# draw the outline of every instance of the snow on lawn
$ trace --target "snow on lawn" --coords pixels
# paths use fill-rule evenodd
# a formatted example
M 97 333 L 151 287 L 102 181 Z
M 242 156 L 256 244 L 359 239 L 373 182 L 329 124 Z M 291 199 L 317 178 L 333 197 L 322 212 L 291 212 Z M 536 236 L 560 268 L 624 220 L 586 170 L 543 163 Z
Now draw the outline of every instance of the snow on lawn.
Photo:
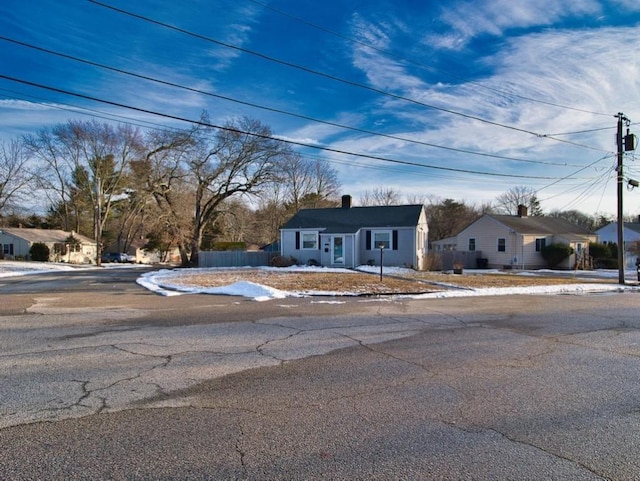
M 65 271 L 74 270 L 75 268 L 67 264 L 43 262 L 29 262 L 7 261 L 2 260 L 0 263 L 0 277 L 22 276 L 23 275 L 45 273 L 55 271 Z
M 192 274 L 198 271 L 205 273 L 215 273 L 216 267 L 184 270 L 161 270 L 143 274 L 137 282 L 151 291 L 167 296 L 189 293 L 203 293 L 240 296 L 251 298 L 258 301 L 314 295 L 335 296 L 343 295 L 348 296 L 354 294 L 347 292 L 316 292 L 312 294 L 292 291 L 284 291 L 246 281 L 238 282 L 216 288 L 181 285 L 177 280 L 182 274 Z M 458 288 L 424 294 L 406 295 L 396 295 L 396 297 L 419 299 L 454 297 L 483 296 L 494 296 L 518 294 L 576 294 L 594 292 L 618 292 L 624 290 L 639 290 L 638 286 L 624 286 L 616 284 L 592 283 L 500 288 L 462 289 Z M 509 274 L 530 275 L 572 275 L 576 277 L 582 276 L 589 279 L 608 279 L 617 277 L 617 271 L 558 271 L 545 270 L 541 271 L 514 271 Z M 287 268 L 273 268 L 263 267 L 258 269 L 273 270 L 280 272 L 298 272 L 353 273 L 349 269 L 298 266 Z M 406 268 L 385 267 L 382 274 L 400 276 L 416 271 Z M 380 266 L 360 266 L 357 270 L 372 273 L 380 273 Z M 464 270 L 470 273 L 489 273 L 494 274 L 502 272 L 497 270 Z M 628 277 L 635 277 L 635 270 L 627 273 Z M 230 268 L 218 268 L 227 272 Z M 240 271 L 247 268 L 236 268 Z
M 142 274 L 137 280 L 138 284 L 153 292 L 166 296 L 180 295 L 194 293 L 241 296 L 259 301 L 311 295 L 307 293 L 280 290 L 249 281 L 238 281 L 225 286 L 218 287 L 188 286 L 181 285 L 176 281 L 184 274 L 191 275 L 198 271 L 205 273 L 216 272 L 214 267 L 204 269 L 163 269 Z M 576 294 L 592 292 L 618 292 L 624 290 L 640 290 L 636 285 L 584 283 L 558 285 L 497 288 L 463 289 L 459 288 L 425 294 L 403 295 L 398 297 L 419 299 L 472 296 L 494 296 L 518 294 Z M 0 277 L 16 276 L 55 271 L 65 271 L 81 269 L 96 269 L 96 266 L 84 266 L 49 263 L 0 261 Z M 563 271 L 541 270 L 539 271 L 513 271 L 508 274 L 527 275 L 552 275 L 557 277 L 568 276 L 587 278 L 592 280 L 600 278 L 605 279 L 617 278 L 618 270 L 574 271 Z M 352 270 L 315 267 L 264 268 L 266 270 L 275 269 L 279 272 L 287 271 L 292 272 L 352 273 Z M 401 276 L 415 271 L 401 268 L 385 267 L 382 274 Z M 379 266 L 360 266 L 358 270 L 373 273 L 380 273 Z M 354 294 L 346 292 L 327 292 L 315 292 L 314 295 L 335 296 Z M 466 273 L 486 273 L 496 274 L 505 272 L 496 270 L 465 270 Z M 628 270 L 625 278 L 636 280 L 636 270 Z M 229 269 L 217 269 L 228 271 Z

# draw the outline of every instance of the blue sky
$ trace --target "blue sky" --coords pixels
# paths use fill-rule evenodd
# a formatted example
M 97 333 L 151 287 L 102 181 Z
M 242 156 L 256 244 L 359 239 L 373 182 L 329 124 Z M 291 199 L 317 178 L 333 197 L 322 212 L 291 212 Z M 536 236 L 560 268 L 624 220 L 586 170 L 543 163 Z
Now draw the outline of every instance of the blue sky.
M 187 126 L 180 121 L 57 92 L 53 88 L 171 116 L 196 120 L 205 108 L 216 125 L 234 117 L 249 116 L 269 125 L 277 137 L 316 147 L 293 146 L 304 155 L 328 159 L 337 171 L 344 190 L 356 198 L 370 188 L 392 188 L 408 195 L 450 198 L 476 204 L 490 201 L 515 185 L 536 189 L 545 211 L 577 209 L 589 214 L 616 212 L 615 157 L 615 115 L 622 111 L 631 121 L 630 131 L 640 134 L 640 5 L 636 0 L 552 0 L 394 1 L 332 0 L 305 2 L 286 0 L 138 0 L 99 0 L 103 5 L 87 0 L 5 0 L 0 5 L 0 138 L 5 140 L 72 118 L 132 122 L 144 127 Z M 625 193 L 625 213 L 640 214 L 640 188 Z M 65 58 L 53 52 L 184 87 L 169 86 Z M 640 180 L 640 168 L 632 153 L 625 156 L 626 176 Z

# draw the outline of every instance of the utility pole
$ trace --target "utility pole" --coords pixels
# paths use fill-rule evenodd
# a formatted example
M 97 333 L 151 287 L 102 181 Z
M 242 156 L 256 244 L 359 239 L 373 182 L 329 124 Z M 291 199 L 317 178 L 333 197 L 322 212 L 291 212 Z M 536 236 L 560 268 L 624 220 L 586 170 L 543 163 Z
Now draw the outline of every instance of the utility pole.
M 624 154 L 623 137 L 623 121 L 627 120 L 623 113 L 618 113 L 616 117 L 618 118 L 617 127 L 617 251 L 618 273 L 618 284 L 625 285 L 624 244 L 623 206 L 623 158 Z
M 634 151 L 636 147 L 636 140 L 635 135 L 629 132 L 630 120 L 622 113 L 618 113 L 616 116 L 618 120 L 617 125 L 617 223 L 618 251 L 618 278 L 619 284 L 625 284 L 625 256 L 623 206 L 623 185 L 624 181 L 623 164 L 624 151 Z M 630 178 L 628 182 L 631 188 L 638 187 L 640 183 Z M 627 127 L 627 133 L 623 136 L 623 121 Z M 638 271 L 639 280 L 640 282 L 640 269 Z

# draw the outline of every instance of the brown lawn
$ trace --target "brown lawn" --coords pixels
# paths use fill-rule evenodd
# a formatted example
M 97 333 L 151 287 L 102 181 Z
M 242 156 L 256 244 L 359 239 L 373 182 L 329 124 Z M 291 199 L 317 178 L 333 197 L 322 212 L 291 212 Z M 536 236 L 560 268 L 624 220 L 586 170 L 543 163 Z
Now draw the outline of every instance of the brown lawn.
M 231 269 L 229 270 L 212 270 L 210 273 L 183 271 L 180 276 L 172 279 L 172 284 L 187 286 L 220 287 L 242 281 L 248 281 L 286 291 L 367 294 L 384 294 L 403 293 L 412 294 L 430 292 L 447 289 L 447 286 L 475 289 L 489 287 L 512 287 L 567 284 L 593 282 L 603 283 L 614 281 L 575 278 L 569 273 L 565 276 L 525 276 L 508 273 L 502 274 L 465 274 L 459 275 L 437 272 L 426 272 L 414 271 L 400 277 L 384 275 L 381 283 L 379 275 L 359 272 L 351 272 L 341 273 L 312 271 L 308 272 L 253 269 Z

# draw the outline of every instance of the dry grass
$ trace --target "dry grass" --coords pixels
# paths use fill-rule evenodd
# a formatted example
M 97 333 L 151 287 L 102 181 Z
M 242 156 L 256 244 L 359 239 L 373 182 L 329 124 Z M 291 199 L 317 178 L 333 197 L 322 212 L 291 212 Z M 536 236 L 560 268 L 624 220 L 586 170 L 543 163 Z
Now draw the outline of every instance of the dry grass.
M 591 282 L 612 282 L 604 280 L 593 280 L 574 278 L 569 275 L 560 277 L 525 276 L 508 273 L 502 274 L 469 274 L 457 275 L 438 272 L 409 272 L 401 278 L 384 275 L 381 283 L 378 275 L 358 272 L 337 273 L 333 272 L 300 272 L 253 269 L 229 270 L 218 270 L 208 273 L 183 271 L 180 277 L 172 279 L 172 283 L 187 286 L 220 287 L 242 281 L 248 281 L 286 291 L 367 294 L 382 294 L 405 293 L 410 294 L 430 292 L 446 289 L 446 285 L 465 288 L 512 287 L 567 284 Z
M 429 282 L 449 284 L 459 287 L 463 287 L 476 289 L 481 288 L 519 287 L 549 285 L 556 285 L 582 283 L 608 283 L 613 281 L 605 279 L 590 279 L 577 277 L 573 277 L 569 271 L 567 274 L 559 274 L 555 276 L 549 275 L 524 276 L 516 273 L 492 273 L 482 274 L 478 273 L 458 275 L 436 272 L 426 272 L 416 271 L 410 274 L 412 278 L 418 279 L 424 282 Z
M 218 271 L 204 274 L 200 273 L 191 274 L 187 271 L 177 279 L 172 279 L 172 283 L 187 286 L 220 287 L 242 281 L 248 281 L 285 291 L 304 292 L 325 292 L 336 293 L 341 292 L 359 294 L 421 293 L 441 290 L 442 288 L 431 286 L 417 280 L 403 279 L 385 276 L 381 283 L 379 277 L 371 274 L 355 272 L 340 273 L 306 272 L 294 272 L 288 271 L 244 269 L 240 270 Z

